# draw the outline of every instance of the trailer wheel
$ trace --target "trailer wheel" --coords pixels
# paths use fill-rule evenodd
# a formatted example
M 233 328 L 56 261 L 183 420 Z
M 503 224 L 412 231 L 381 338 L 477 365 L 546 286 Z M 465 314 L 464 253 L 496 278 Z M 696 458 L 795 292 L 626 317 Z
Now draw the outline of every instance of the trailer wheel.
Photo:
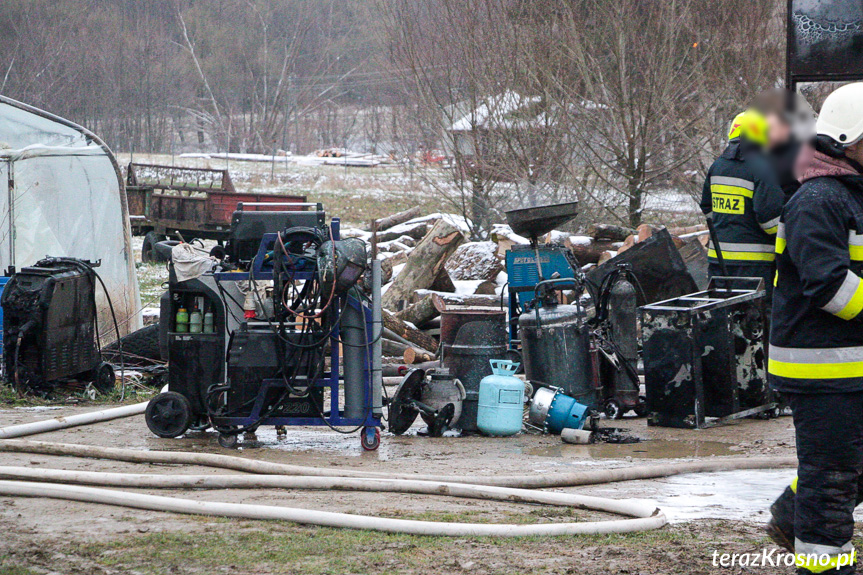
M 156 244 L 168 238 L 152 231 L 145 235 L 141 250 L 141 254 L 142 262 L 147 263 L 158 263 L 167 261 L 155 248 Z
M 145 422 L 152 433 L 163 438 L 174 438 L 180 436 L 189 429 L 193 416 L 190 403 L 186 397 L 176 392 L 169 391 L 161 393 L 149 401 L 145 414 Z

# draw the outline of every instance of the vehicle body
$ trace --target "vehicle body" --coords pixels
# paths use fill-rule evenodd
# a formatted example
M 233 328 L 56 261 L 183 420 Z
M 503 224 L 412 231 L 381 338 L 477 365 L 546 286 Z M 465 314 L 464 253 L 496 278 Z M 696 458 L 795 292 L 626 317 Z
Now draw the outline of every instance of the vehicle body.
M 142 262 L 158 261 L 158 254 L 153 250 L 154 245 L 170 236 L 181 236 L 183 240 L 202 239 L 218 240 L 220 246 L 228 237 L 231 226 L 231 219 L 239 204 L 292 203 L 305 203 L 306 196 L 248 193 L 240 193 L 236 191 L 227 169 L 191 168 L 132 163 L 127 166 L 126 189 L 132 234 L 146 237 L 142 249 Z

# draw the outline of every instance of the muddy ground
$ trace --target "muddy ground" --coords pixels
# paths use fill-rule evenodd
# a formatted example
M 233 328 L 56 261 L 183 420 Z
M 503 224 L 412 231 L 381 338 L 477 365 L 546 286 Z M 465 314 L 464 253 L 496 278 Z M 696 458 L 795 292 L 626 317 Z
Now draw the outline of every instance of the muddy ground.
M 714 551 L 733 553 L 756 552 L 773 547 L 761 532 L 766 507 L 793 471 L 782 470 L 759 475 L 755 472 L 690 476 L 571 489 L 575 492 L 623 498 L 645 497 L 667 507 L 673 523 L 658 531 L 628 535 L 511 539 L 470 538 L 450 539 L 391 535 L 209 517 L 194 517 L 56 500 L 0 497 L 0 574 L 81 573 L 201 574 L 206 573 L 408 573 L 485 573 L 674 574 L 750 572 L 757 569 L 726 569 L 712 564 Z M 259 430 L 260 446 L 236 451 L 237 456 L 280 462 L 333 468 L 448 475 L 549 473 L 648 463 L 665 463 L 698 457 L 785 455 L 794 454 L 792 419 L 785 417 L 769 421 L 747 420 L 723 427 L 696 431 L 648 428 L 643 419 L 613 422 L 646 440 L 632 445 L 564 446 L 556 436 L 523 435 L 510 438 L 431 438 L 384 434 L 379 452 L 362 452 L 357 435 L 346 436 L 319 429 L 290 429 L 286 439 L 279 440 L 272 429 Z M 163 491 L 158 494 L 213 501 L 238 501 L 392 517 L 471 522 L 555 522 L 605 519 L 601 514 L 550 507 L 410 495 L 339 492 L 257 490 Z M 189 450 L 225 453 L 212 433 L 195 433 L 176 440 L 159 439 L 148 432 L 142 416 L 40 435 L 33 439 L 154 450 Z M 184 468 L 0 452 L 0 464 L 101 471 L 164 473 L 232 473 L 227 471 L 190 467 Z M 64 408 L 48 411 L 28 411 L 12 408 L 0 409 L 0 426 L 81 412 L 89 408 Z M 794 569 L 782 566 L 768 571 L 792 573 Z

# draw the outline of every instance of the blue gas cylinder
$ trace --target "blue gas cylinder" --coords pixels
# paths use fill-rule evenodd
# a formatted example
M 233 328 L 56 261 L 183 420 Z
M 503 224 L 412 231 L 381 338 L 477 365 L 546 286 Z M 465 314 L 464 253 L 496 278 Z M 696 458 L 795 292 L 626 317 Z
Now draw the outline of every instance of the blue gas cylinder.
M 485 377 L 480 381 L 477 417 L 477 428 L 486 435 L 501 436 L 510 436 L 519 433 L 522 428 L 525 396 L 524 392 L 525 384 L 513 375 L 519 367 L 519 363 L 503 360 L 490 360 L 493 374 Z

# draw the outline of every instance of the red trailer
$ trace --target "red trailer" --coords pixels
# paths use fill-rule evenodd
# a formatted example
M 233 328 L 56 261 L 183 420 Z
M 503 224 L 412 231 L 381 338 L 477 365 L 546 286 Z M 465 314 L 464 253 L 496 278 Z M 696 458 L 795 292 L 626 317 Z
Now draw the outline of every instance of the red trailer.
M 220 246 L 229 234 L 232 216 L 239 203 L 249 204 L 276 203 L 306 203 L 306 196 L 244 193 L 236 192 L 227 169 L 188 168 L 145 164 L 131 163 L 127 166 L 126 187 L 131 226 L 133 235 L 143 235 L 142 261 L 147 262 L 157 261 L 157 255 L 153 249 L 154 245 L 170 236 L 181 236 L 186 242 L 195 239 L 206 239 L 217 240 Z

